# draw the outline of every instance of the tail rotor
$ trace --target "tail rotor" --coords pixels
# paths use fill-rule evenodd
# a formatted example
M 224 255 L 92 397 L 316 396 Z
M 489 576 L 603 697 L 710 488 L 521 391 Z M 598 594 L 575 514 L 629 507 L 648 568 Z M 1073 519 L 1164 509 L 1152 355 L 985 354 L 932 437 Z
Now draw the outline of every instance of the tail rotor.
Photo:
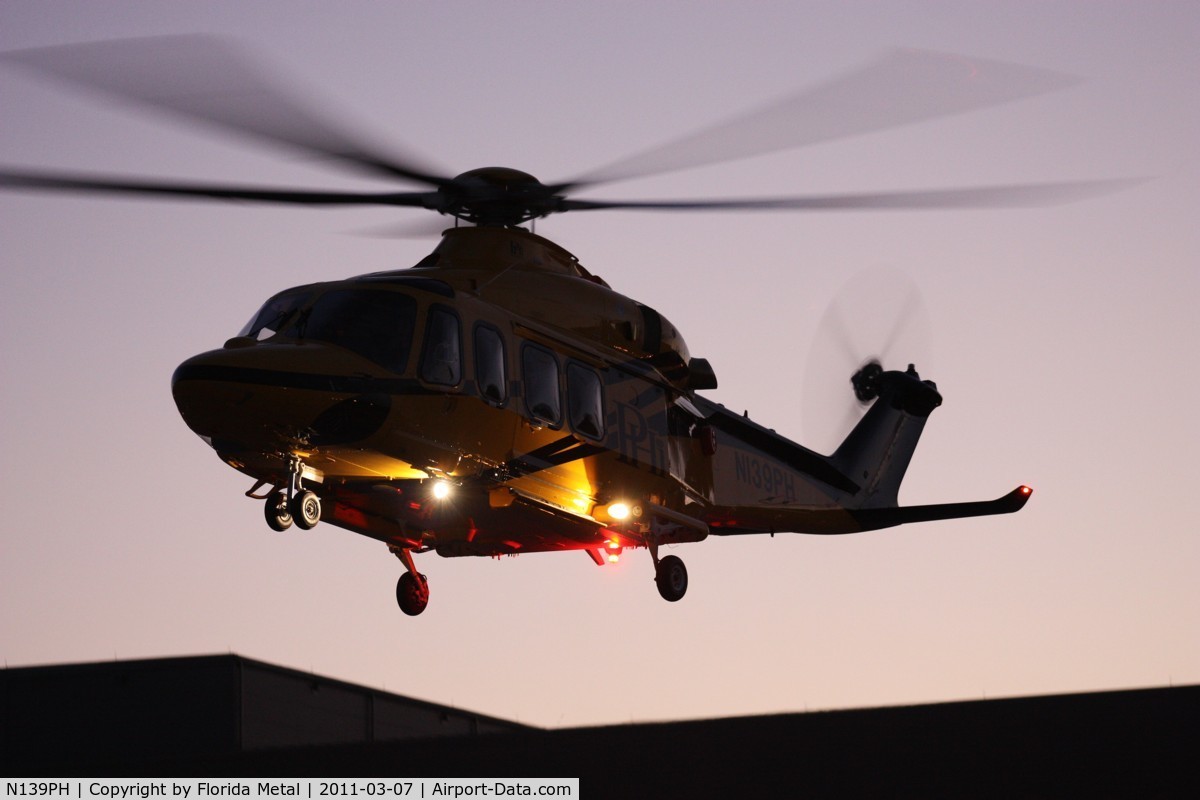
M 930 364 L 931 336 L 928 314 L 919 289 L 909 277 L 898 270 L 881 268 L 863 271 L 843 284 L 821 318 L 810 351 L 804 381 L 802 419 L 806 444 L 821 452 L 829 452 L 840 443 L 880 392 L 880 379 L 886 369 L 903 368 L 902 364 L 917 363 L 927 370 Z

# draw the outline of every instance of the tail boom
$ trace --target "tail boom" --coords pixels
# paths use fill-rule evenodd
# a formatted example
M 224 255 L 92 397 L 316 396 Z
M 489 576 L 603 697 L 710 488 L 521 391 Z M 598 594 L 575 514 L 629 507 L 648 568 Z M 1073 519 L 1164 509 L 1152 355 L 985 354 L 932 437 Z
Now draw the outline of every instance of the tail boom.
M 871 508 L 854 510 L 849 513 L 861 524 L 861 530 L 871 530 L 911 523 L 1013 513 L 1022 509 L 1033 492 L 1030 487 L 1022 485 L 1000 498 L 989 501 L 950 503 L 887 508 Z
M 934 383 L 921 379 L 911 365 L 906 372 L 874 370 L 869 376 L 867 399 L 874 401 L 865 415 L 831 456 L 822 456 L 717 405 L 701 402 L 699 409 L 706 424 L 718 434 L 713 463 L 712 494 L 701 516 L 714 535 L 769 533 L 847 534 L 921 522 L 1013 513 L 1023 508 L 1033 490 L 1023 485 L 996 500 L 907 506 L 898 505 L 897 494 L 929 415 L 943 400 Z

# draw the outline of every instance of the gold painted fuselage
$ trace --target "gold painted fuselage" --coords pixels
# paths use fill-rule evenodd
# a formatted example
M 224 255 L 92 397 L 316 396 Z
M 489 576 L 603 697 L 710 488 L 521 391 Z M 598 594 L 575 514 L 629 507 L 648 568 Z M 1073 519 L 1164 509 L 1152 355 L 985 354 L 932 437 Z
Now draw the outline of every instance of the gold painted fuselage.
M 289 289 L 271 299 L 243 334 L 180 365 L 172 390 L 183 419 L 229 463 L 274 492 L 315 491 L 323 507 L 320 519 L 388 543 L 402 558 L 430 548 L 447 557 L 587 549 L 599 564 L 606 549 L 700 541 L 710 534 L 797 532 L 827 534 L 848 533 L 924 520 L 1011 512 L 1024 504 L 1028 488 L 991 502 L 898 508 L 897 491 L 926 420 L 942 397 L 913 371 L 881 373 L 878 399 L 835 454 L 821 456 L 695 393 L 716 383 L 707 361 L 692 358 L 678 330 L 658 313 L 612 290 L 556 245 L 521 229 L 477 227 L 448 230 L 438 248 L 414 268 Z M 439 484 L 453 492 L 438 499 L 432 489 Z
M 675 399 L 687 391 L 689 354 L 682 339 L 669 321 L 603 285 L 558 246 L 521 230 L 467 228 L 447 231 L 441 246 L 416 268 L 299 288 L 315 297 L 353 290 L 402 294 L 412 298 L 411 341 L 399 372 L 340 344 L 299 334 L 233 338 L 221 349 L 198 355 L 178 367 L 173 384 L 177 405 L 186 422 L 232 466 L 271 486 L 285 486 L 288 457 L 299 457 L 325 506 L 323 520 L 404 547 L 432 547 L 446 555 L 507 553 L 600 547 L 617 535 L 632 546 L 642 542 L 637 520 L 618 527 L 598 521 L 593 511 L 618 500 L 686 511 L 711 502 L 711 471 L 693 469 L 706 458 L 689 430 L 671 430 Z M 551 354 L 557 364 L 558 420 L 531 413 L 523 369 L 525 349 Z M 428 380 L 430 316 L 446 311 L 458 321 L 459 377 L 452 383 Z M 504 400 L 485 397 L 476 376 L 478 327 L 497 332 L 503 341 Z M 601 395 L 598 428 L 579 426 L 570 381 L 577 372 L 597 376 Z M 436 502 L 427 491 L 431 477 L 455 484 L 454 496 Z M 699 523 L 675 539 L 704 538 Z

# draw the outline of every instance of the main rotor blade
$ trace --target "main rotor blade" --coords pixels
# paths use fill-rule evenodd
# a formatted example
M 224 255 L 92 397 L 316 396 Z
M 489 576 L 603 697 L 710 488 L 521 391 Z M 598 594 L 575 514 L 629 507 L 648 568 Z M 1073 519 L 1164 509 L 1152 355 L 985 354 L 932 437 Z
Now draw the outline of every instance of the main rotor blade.
M 1062 204 L 1123 189 L 1144 182 L 1142 178 L 1100 180 L 873 193 L 818 195 L 748 199 L 639 201 L 561 200 L 559 211 L 613 209 L 652 210 L 849 210 L 1001 208 L 1010 207 L 1034 207 Z
M 83 43 L 0 53 L 0 60 L 20 65 L 77 85 L 184 118 L 338 160 L 374 174 L 440 186 L 449 180 L 414 157 L 385 155 L 381 149 L 367 145 L 292 97 L 261 68 L 254 65 L 241 48 L 213 36 L 182 35 Z
M 923 50 L 899 49 L 882 58 L 825 83 L 784 98 L 760 109 L 620 160 L 555 187 L 560 190 L 680 170 L 829 141 L 985 108 L 1059 89 L 1079 82 L 1074 76 L 1012 63 Z
M 442 196 L 437 192 L 377 193 L 254 187 L 127 179 L 93 175 L 76 175 L 52 172 L 0 171 L 0 187 L 4 188 L 131 195 L 190 197 L 299 205 L 367 205 L 410 206 L 437 209 Z

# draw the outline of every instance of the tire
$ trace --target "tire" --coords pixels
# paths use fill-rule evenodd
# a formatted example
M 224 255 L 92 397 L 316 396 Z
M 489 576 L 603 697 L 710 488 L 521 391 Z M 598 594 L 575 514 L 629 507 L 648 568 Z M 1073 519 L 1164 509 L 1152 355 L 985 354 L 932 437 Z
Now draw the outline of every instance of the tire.
M 411 572 L 404 572 L 399 578 L 396 589 L 397 602 L 401 610 L 408 616 L 416 616 L 422 613 L 428 605 L 429 597 L 428 583 L 422 574 L 419 581 Z
M 267 524 L 275 531 L 282 532 L 287 530 L 293 525 L 293 519 L 289 510 L 285 494 L 281 491 L 268 496 L 264 505 L 264 513 Z
M 303 491 L 293 497 L 289 510 L 296 525 L 303 530 L 310 530 L 319 522 L 321 514 L 321 506 L 319 497 L 313 491 Z
M 688 577 L 685 565 L 678 557 L 669 555 L 660 560 L 656 570 L 655 581 L 660 595 L 669 602 L 676 602 L 684 596 L 688 587 Z

